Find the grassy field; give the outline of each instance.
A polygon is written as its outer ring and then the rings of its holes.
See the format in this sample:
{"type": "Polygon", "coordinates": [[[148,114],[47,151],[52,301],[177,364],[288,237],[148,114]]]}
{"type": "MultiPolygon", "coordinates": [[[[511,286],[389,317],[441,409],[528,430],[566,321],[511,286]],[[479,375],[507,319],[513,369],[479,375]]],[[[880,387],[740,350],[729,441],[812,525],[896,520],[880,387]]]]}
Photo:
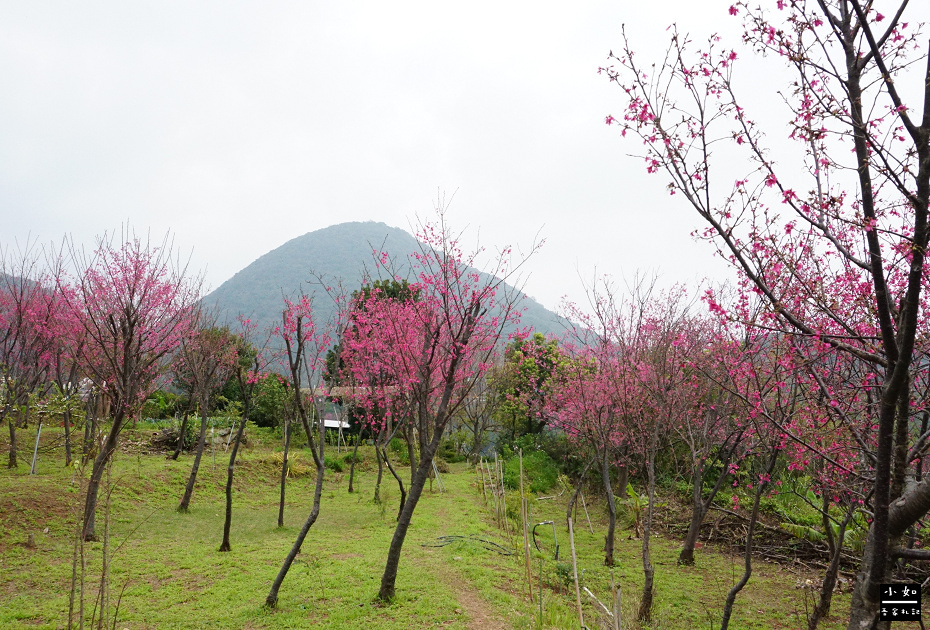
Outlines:
{"type": "MultiPolygon", "coordinates": [[[[385,606],[374,603],[397,509],[398,490],[392,478],[385,477],[380,506],[372,501],[375,476],[370,454],[357,471],[355,494],[347,493],[347,474],[328,471],[321,512],[283,586],[277,610],[263,608],[264,597],[311,506],[313,475],[290,478],[284,528],[276,528],[278,479],[271,446],[254,445],[243,452],[235,486],[231,553],[218,553],[223,524],[225,453],[205,454],[189,514],[175,512],[191,462],[190,455],[173,462],[160,454],[120,453],[112,471],[110,510],[110,617],[118,628],[364,628],[368,630],[435,627],[469,629],[578,628],[570,576],[570,554],[564,512],[568,493],[551,500],[530,500],[531,522],[555,520],[562,557],[554,561],[551,527],[539,527],[541,551],[532,554],[534,601],[526,593],[522,537],[506,534],[495,524],[493,508],[486,506],[473,469],[459,463],[443,476],[447,492],[427,492],[419,504],[405,544],[394,604],[385,606]],[[505,555],[469,536],[498,544],[515,555],[505,555]],[[441,547],[441,536],[464,536],[441,547]],[[543,578],[542,612],[538,596],[540,570],[543,578]]],[[[30,476],[28,462],[13,470],[0,470],[0,628],[61,628],[67,624],[77,510],[80,505],[80,479],[74,470],[62,467],[60,455],[49,453],[39,463],[39,475],[30,476]]],[[[653,540],[657,590],[653,629],[711,628],[718,624],[724,597],[742,571],[739,540],[729,549],[701,549],[696,567],[676,567],[678,542],[661,536],[653,540]]],[[[751,581],[738,598],[732,629],[804,628],[810,593],[798,585],[818,576],[801,569],[758,561],[751,581]]],[[[583,517],[575,530],[582,584],[607,603],[611,573],[603,564],[603,508],[588,503],[595,531],[591,534],[583,517]]],[[[623,592],[624,627],[632,628],[642,582],[639,540],[628,540],[625,530],[618,537],[615,577],[623,592]]],[[[101,543],[86,544],[85,622],[90,623],[100,579],[101,543]]],[[[827,630],[843,628],[849,594],[836,595],[833,616],[820,625],[827,630]]],[[[597,612],[585,596],[584,611],[587,627],[598,628],[597,612]]],[[[102,506],[97,531],[105,530],[102,506]]],[[[514,496],[510,512],[519,510],[514,496]]]]}

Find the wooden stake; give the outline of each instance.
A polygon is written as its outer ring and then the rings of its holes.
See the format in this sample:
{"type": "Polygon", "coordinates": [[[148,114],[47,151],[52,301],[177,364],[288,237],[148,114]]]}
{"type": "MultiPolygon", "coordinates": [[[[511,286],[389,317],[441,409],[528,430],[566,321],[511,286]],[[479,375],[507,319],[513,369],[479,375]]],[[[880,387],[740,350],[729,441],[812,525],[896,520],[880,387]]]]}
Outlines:
{"type": "Polygon", "coordinates": [[[572,558],[572,563],[574,583],[576,594],[576,600],[578,616],[579,616],[580,627],[585,627],[581,603],[580,591],[578,579],[577,562],[573,530],[573,523],[571,517],[568,520],[570,543],[572,558]]]}
{"type": "Polygon", "coordinates": [[[584,498],[583,493],[580,495],[585,514],[588,526],[591,533],[594,534],[593,526],[592,526],[586,506],[584,498]]]}
{"type": "Polygon", "coordinates": [[[539,572],[540,576],[539,585],[539,595],[538,595],[540,627],[542,627],[543,607],[542,574],[543,570],[542,565],[542,555],[539,558],[539,572]]]}
{"type": "Polygon", "coordinates": [[[490,462],[487,462],[488,481],[491,485],[491,493],[494,500],[495,508],[495,516],[498,523],[499,527],[501,526],[500,517],[500,511],[499,507],[498,494],[496,486],[496,483],[493,482],[493,477],[491,474],[490,466],[490,462]]]}
{"type": "Polygon", "coordinates": [[[533,602],[533,589],[531,568],[530,557],[529,538],[528,521],[529,517],[528,510],[528,502],[526,498],[521,499],[522,524],[527,581],[530,595],[530,601],[533,602]]]}
{"type": "Polygon", "coordinates": [[[521,516],[526,570],[527,582],[529,589],[531,603],[533,600],[532,577],[530,559],[528,523],[529,516],[528,511],[528,504],[524,490],[522,449],[519,449],[520,475],[521,516]]]}
{"type": "Polygon", "coordinates": [[[613,567],[611,570],[611,588],[613,592],[613,630],[621,630],[621,591],[619,586],[615,584],[613,567]]]}

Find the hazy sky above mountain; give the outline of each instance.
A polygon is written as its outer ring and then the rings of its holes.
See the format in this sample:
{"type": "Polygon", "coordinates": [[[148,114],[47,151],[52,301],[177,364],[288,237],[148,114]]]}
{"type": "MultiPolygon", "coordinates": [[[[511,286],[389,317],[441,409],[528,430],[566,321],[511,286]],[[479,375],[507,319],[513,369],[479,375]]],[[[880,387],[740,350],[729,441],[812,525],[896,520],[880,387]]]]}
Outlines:
{"type": "MultiPolygon", "coordinates": [[[[737,47],[740,22],[728,15],[729,2],[457,2],[106,2],[56,3],[0,1],[0,211],[4,220],[0,242],[59,239],[66,232],[83,244],[125,222],[158,235],[170,228],[196,268],[205,268],[207,284],[215,288],[252,260],[296,236],[342,221],[374,220],[409,229],[418,216],[429,217],[439,190],[454,198],[448,214],[454,227],[469,227],[485,246],[530,245],[538,231],[548,242],[531,264],[527,292],[552,308],[564,294],[582,299],[580,276],[657,271],[668,281],[726,275],[708,244],[693,242],[689,233],[700,225],[697,216],[664,190],[665,178],[646,175],[635,143],[625,142],[603,120],[621,109],[618,88],[596,73],[610,49],[620,48],[622,23],[645,60],[660,55],[673,20],[700,39],[716,30],[737,47]]],[[[771,78],[756,59],[743,59],[740,68],[749,91],[771,78]]],[[[912,20],[927,19],[927,6],[916,8],[912,20]]]]}

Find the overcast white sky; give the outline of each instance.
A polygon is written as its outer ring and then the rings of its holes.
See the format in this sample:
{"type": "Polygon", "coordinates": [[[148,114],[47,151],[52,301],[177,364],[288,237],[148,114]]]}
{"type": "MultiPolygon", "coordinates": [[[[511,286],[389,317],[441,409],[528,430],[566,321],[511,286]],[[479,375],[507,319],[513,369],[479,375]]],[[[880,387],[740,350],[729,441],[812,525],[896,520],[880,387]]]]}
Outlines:
{"type": "MultiPolygon", "coordinates": [[[[595,2],[484,1],[306,2],[57,2],[0,0],[0,190],[1,242],[59,239],[66,232],[84,244],[125,222],[160,235],[170,228],[213,289],[259,256],[301,234],[343,221],[376,220],[407,229],[418,214],[429,215],[438,191],[456,192],[450,215],[453,225],[480,229],[483,245],[529,245],[539,229],[548,242],[531,264],[527,292],[554,309],[563,295],[581,299],[578,271],[587,279],[595,272],[632,275],[636,270],[660,272],[667,282],[725,275],[708,244],[693,242],[688,234],[699,225],[697,216],[664,191],[664,178],[646,175],[641,160],[626,156],[637,149],[604,124],[604,115],[620,111],[618,89],[596,73],[611,48],[619,48],[623,22],[646,57],[660,54],[671,21],[698,36],[718,31],[737,45],[739,21],[728,15],[729,2],[672,0],[595,2]]],[[[761,76],[745,58],[749,79],[761,76]]]]}

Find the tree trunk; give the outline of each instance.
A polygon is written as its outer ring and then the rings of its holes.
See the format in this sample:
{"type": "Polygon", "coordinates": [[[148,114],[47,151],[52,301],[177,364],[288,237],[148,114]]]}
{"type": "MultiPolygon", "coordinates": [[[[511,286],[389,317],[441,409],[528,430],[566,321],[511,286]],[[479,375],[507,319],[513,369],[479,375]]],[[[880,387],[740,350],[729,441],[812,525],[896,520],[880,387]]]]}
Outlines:
{"type": "Polygon", "coordinates": [[[200,430],[195,457],[190,475],[181,501],[177,508],[178,512],[186,513],[189,509],[189,505],[192,495],[205,445],[205,436],[207,421],[207,416],[206,407],[202,406],[203,409],[200,430]]]}
{"type": "Polygon", "coordinates": [[[71,422],[71,410],[66,410],[64,414],[65,451],[65,466],[67,467],[71,465],[72,458],[70,426],[71,422]]]}
{"type": "Polygon", "coordinates": [[[239,427],[236,433],[227,470],[225,519],[224,523],[223,538],[219,551],[224,552],[231,551],[230,539],[230,535],[232,512],[232,490],[235,462],[246,422],[246,416],[244,413],[239,427]]]}
{"type": "Polygon", "coordinates": [[[361,427],[357,436],[352,455],[352,459],[350,465],[350,474],[348,486],[348,493],[354,493],[354,473],[356,462],[358,449],[361,441],[364,430],[364,427],[361,427]]]}
{"type": "Polygon", "coordinates": [[[476,420],[472,428],[473,436],[473,442],[472,451],[469,458],[473,464],[477,464],[479,461],[481,456],[480,454],[483,449],[483,435],[482,420],[476,420]]]}
{"type": "Polygon", "coordinates": [[[400,494],[400,500],[397,518],[399,520],[406,501],[407,494],[402,480],[391,464],[385,449],[382,455],[383,459],[389,470],[396,480],[399,486],[400,494]]]}
{"type": "Polygon", "coordinates": [[[107,464],[112,455],[116,450],[118,443],[118,436],[122,428],[125,418],[125,413],[122,409],[123,405],[119,405],[110,430],[104,443],[95,457],[88,485],[83,518],[84,525],[83,534],[84,541],[96,541],[95,528],[95,513],[100,483],[107,464]]]}
{"type": "MultiPolygon", "coordinates": [[[[278,592],[296,556],[300,551],[307,534],[319,515],[325,470],[325,425],[321,416],[318,421],[318,452],[307,416],[298,398],[298,409],[301,419],[316,466],[316,480],[313,505],[310,513],[278,573],[266,598],[265,605],[272,608],[276,606],[278,599],[278,592]]],[[[299,389],[294,390],[299,393],[299,389]]]]}
{"type": "Polygon", "coordinates": [[[607,499],[608,515],[608,530],[605,539],[605,557],[604,564],[607,566],[614,566],[614,548],[616,521],[616,505],[610,479],[610,469],[608,457],[608,448],[603,448],[601,468],[602,472],[602,479],[607,499]]]}
{"type": "MultiPolygon", "coordinates": [[[[411,425],[404,433],[407,442],[408,458],[410,467],[411,485],[412,483],[417,465],[415,459],[416,455],[414,443],[414,432],[411,425]]],[[[392,474],[395,472],[391,469],[392,474]]],[[[385,460],[387,463],[387,459],[385,456],[385,460]]],[[[389,461],[388,463],[389,469],[390,467],[389,461]]]]}
{"type": "Polygon", "coordinates": [[[716,496],[729,476],[729,464],[736,449],[742,438],[743,431],[740,431],[726,450],[725,455],[719,459],[722,468],[716,482],[707,497],[703,497],[704,465],[700,453],[695,454],[696,465],[693,470],[693,507],[692,518],[688,533],[679,556],[678,565],[694,565],[694,549],[699,538],[701,526],[716,496]]]}
{"type": "Polygon", "coordinates": [[[574,508],[583,486],[585,476],[596,459],[593,457],[587,461],[580,475],[578,483],[569,501],[566,512],[567,519],[571,519],[574,508]]]}
{"type": "Polygon", "coordinates": [[[291,425],[285,419],[285,423],[284,432],[285,430],[283,457],[280,480],[280,490],[279,507],[277,525],[279,528],[284,526],[284,512],[287,472],[288,470],[288,460],[289,446],[291,434],[291,425]]]}
{"type": "Polygon", "coordinates": [[[85,420],[84,433],[84,439],[82,459],[82,463],[86,464],[91,458],[95,456],[97,425],[97,395],[90,395],[87,406],[88,412],[85,420]]]}
{"type": "Polygon", "coordinates": [[[383,462],[381,455],[379,443],[381,438],[381,433],[375,443],[375,452],[378,465],[378,473],[374,491],[374,495],[373,500],[375,504],[380,504],[381,501],[380,496],[380,487],[383,476],[383,462]]]}
{"type": "Polygon", "coordinates": [[[653,429],[647,465],[648,488],[647,490],[648,500],[643,529],[642,556],[644,575],[644,582],[643,593],[638,614],[638,621],[645,622],[650,622],[653,603],[654,567],[651,562],[651,551],[650,546],[651,526],[653,517],[655,484],[655,468],[654,461],[656,456],[658,433],[658,424],[653,429]]]}
{"type": "MultiPolygon", "coordinates": [[[[702,498],[703,478],[703,465],[699,460],[694,467],[692,474],[692,516],[688,531],[678,558],[678,565],[694,565],[694,550],[700,534],[700,529],[706,514],[706,509],[702,498]]],[[[725,474],[722,470],[721,475],[725,474]]]]}
{"type": "Polygon", "coordinates": [[[832,533],[828,511],[829,507],[829,497],[824,491],[823,504],[823,522],[831,553],[831,560],[824,577],[818,602],[808,620],[808,630],[816,630],[820,620],[829,615],[833,594],[837,579],[843,546],[843,541],[846,528],[855,512],[855,505],[849,508],[845,519],[840,525],[835,540],[832,533]]]}
{"type": "MultiPolygon", "coordinates": [[[[751,557],[754,529],[757,521],[761,496],[764,490],[768,486],[768,482],[760,480],[756,487],[752,511],[748,525],[744,560],[745,566],[743,575],[738,583],[734,585],[728,593],[723,612],[721,624],[721,630],[727,630],[736,597],[749,580],[752,572],[752,564],[751,557]]],[[[778,457],[778,450],[773,448],[765,474],[766,479],[771,475],[778,457]]]]}
{"type": "Polygon", "coordinates": [[[850,617],[847,630],[873,630],[888,630],[891,622],[881,622],[877,621],[879,613],[879,600],[877,594],[873,597],[869,590],[869,576],[873,567],[875,539],[873,522],[863,551],[862,562],[857,573],[850,605],[850,617]]]}
{"type": "MultiPolygon", "coordinates": [[[[313,507],[275,579],[265,601],[265,605],[272,608],[276,606],[278,599],[278,592],[293,562],[300,550],[307,534],[319,515],[325,468],[324,460],[321,454],[316,463],[317,473],[314,496],[313,507]]],[[[321,434],[320,439],[321,445],[323,436],[321,434]]]]}
{"type": "Polygon", "coordinates": [[[391,602],[395,597],[395,586],[401,553],[406,534],[411,522],[413,512],[421,496],[430,472],[435,452],[438,448],[442,430],[437,429],[425,452],[421,452],[420,464],[416,469],[407,499],[399,517],[389,549],[387,560],[378,595],[378,599],[384,602],[391,602]]]}
{"type": "Polygon", "coordinates": [[[186,412],[183,417],[178,440],[174,451],[171,457],[172,460],[177,460],[181,452],[182,452],[186,435],[188,420],[189,416],[186,412]]]}
{"type": "Polygon", "coordinates": [[[10,446],[8,464],[8,468],[14,468],[18,467],[16,431],[16,425],[13,414],[9,414],[8,417],[10,440],[10,446]]]}

